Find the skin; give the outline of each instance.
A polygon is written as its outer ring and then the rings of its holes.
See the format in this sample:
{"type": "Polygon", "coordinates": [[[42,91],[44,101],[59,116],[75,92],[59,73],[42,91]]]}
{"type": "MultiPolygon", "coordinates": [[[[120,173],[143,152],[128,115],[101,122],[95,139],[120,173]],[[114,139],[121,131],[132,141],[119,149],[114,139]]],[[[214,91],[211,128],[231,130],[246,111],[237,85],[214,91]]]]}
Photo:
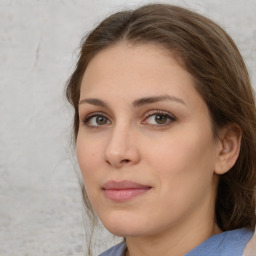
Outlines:
{"type": "Polygon", "coordinates": [[[172,54],[157,46],[149,44],[138,45],[134,46],[122,42],[101,51],[91,60],[84,74],[81,86],[79,110],[80,121],[77,142],[77,156],[88,196],[95,211],[106,228],[114,234],[125,237],[128,249],[126,255],[136,256],[151,255],[183,255],[212,235],[221,232],[215,221],[214,207],[219,174],[228,170],[235,161],[238,154],[239,136],[230,136],[226,139],[214,139],[212,131],[212,125],[206,104],[196,90],[193,78],[175,58],[172,54]],[[129,200],[122,202],[115,202],[105,197],[102,188],[103,184],[110,180],[120,181],[127,180],[150,186],[149,191],[129,200]],[[161,96],[154,102],[144,101],[140,99],[161,96]],[[228,151],[233,153],[233,159],[227,157],[225,145],[229,146],[228,151]],[[236,148],[236,155],[231,149],[236,148]],[[160,124],[157,115],[162,120],[160,124]]]}

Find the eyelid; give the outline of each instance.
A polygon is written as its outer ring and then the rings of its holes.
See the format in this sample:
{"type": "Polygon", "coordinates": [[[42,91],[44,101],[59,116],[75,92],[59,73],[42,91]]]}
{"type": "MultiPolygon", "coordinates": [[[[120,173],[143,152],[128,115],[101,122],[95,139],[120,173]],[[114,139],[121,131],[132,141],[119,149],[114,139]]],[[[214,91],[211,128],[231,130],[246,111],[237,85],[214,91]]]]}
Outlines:
{"type": "MultiPolygon", "coordinates": [[[[170,122],[176,121],[177,119],[174,115],[169,112],[164,110],[160,110],[156,109],[157,110],[151,110],[146,113],[144,118],[143,119],[142,124],[146,124],[145,120],[146,120],[150,117],[154,115],[160,114],[158,115],[163,115],[167,116],[170,120],[170,122]]],[[[166,124],[150,124],[153,126],[163,126],[161,127],[166,126],[170,124],[169,122],[166,124]]]]}
{"type": "MultiPolygon", "coordinates": [[[[172,122],[177,120],[177,118],[172,114],[168,111],[156,109],[154,110],[150,110],[144,114],[144,115],[143,119],[141,123],[153,126],[160,126],[162,127],[170,125],[172,122]],[[168,122],[164,124],[151,124],[146,122],[147,119],[152,116],[157,115],[157,114],[166,116],[169,118],[169,122],[168,122]]],[[[88,124],[89,122],[93,117],[102,116],[105,118],[107,118],[110,123],[112,123],[111,119],[107,113],[100,111],[95,111],[97,112],[92,112],[84,116],[86,117],[82,118],[82,123],[83,123],[89,127],[94,128],[104,127],[105,126],[110,124],[100,125],[90,125],[88,124]]]]}
{"type": "MultiPolygon", "coordinates": [[[[98,112],[99,111],[95,112],[92,112],[86,115],[85,118],[82,119],[82,123],[84,123],[84,124],[89,126],[90,127],[96,128],[100,127],[100,125],[98,126],[93,126],[88,125],[89,121],[94,117],[98,116],[102,116],[108,119],[110,122],[111,124],[111,121],[109,117],[106,113],[102,112],[98,112]]],[[[102,126],[104,126],[103,124],[102,126]]]]}

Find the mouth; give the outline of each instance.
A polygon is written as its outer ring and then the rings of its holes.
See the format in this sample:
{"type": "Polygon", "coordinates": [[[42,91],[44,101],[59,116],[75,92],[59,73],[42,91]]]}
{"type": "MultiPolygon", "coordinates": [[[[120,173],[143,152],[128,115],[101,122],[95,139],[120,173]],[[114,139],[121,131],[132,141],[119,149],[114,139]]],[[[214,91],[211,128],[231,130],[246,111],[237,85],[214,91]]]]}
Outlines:
{"type": "Polygon", "coordinates": [[[106,197],[111,200],[116,202],[120,202],[130,200],[147,192],[152,189],[152,187],[147,185],[144,185],[130,181],[107,181],[102,187],[103,192],[106,197]]]}

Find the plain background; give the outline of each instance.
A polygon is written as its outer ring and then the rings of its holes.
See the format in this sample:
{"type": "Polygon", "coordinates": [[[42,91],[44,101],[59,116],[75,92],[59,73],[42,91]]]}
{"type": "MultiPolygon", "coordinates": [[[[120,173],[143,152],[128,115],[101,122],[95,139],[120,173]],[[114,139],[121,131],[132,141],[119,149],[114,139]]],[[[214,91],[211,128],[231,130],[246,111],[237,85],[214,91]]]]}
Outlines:
{"type": "MultiPolygon", "coordinates": [[[[85,230],[89,225],[83,225],[82,205],[76,173],[75,158],[70,139],[72,118],[72,109],[65,100],[64,93],[65,83],[72,71],[76,62],[80,40],[93,27],[108,14],[126,7],[134,7],[150,1],[100,0],[0,0],[0,183],[0,256],[39,256],[43,255],[52,256],[80,256],[85,255],[85,230]]],[[[255,88],[256,76],[256,0],[198,0],[176,1],[160,1],[188,7],[208,16],[224,27],[236,42],[246,62],[255,88]]],[[[94,246],[96,255],[115,242],[105,237],[103,232],[103,242],[95,239],[94,246]]],[[[98,232],[98,238],[102,232],[98,232]]]]}

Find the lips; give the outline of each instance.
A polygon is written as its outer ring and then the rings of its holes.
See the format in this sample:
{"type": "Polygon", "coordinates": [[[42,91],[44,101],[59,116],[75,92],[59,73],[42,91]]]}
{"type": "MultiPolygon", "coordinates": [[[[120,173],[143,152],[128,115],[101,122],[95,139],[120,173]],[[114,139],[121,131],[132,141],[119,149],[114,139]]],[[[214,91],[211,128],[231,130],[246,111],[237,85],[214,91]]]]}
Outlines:
{"type": "Polygon", "coordinates": [[[120,202],[128,200],[130,200],[147,192],[153,187],[150,186],[141,184],[130,181],[107,181],[102,187],[104,194],[107,198],[113,201],[120,202]]]}

